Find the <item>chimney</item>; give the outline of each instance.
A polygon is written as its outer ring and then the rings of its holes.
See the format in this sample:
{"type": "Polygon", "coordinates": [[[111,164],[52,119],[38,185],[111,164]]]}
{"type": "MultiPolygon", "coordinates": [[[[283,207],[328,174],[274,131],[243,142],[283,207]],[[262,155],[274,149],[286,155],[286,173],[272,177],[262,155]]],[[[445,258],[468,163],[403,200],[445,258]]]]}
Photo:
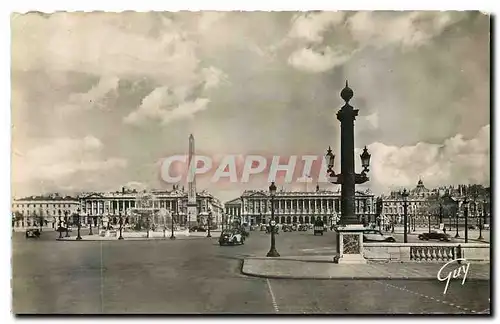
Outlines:
{"type": "Polygon", "coordinates": [[[122,187],[122,194],[126,193],[125,192],[125,187],[122,187]]]}

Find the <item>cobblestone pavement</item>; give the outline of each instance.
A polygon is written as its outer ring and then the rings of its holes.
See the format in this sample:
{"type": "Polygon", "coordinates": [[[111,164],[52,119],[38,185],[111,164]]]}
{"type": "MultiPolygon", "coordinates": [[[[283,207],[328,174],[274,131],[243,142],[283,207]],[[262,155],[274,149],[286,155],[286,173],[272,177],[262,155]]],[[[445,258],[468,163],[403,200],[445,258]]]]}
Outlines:
{"type": "MultiPolygon", "coordinates": [[[[269,235],[262,232],[253,232],[243,246],[219,247],[216,238],[209,239],[177,240],[90,242],[56,242],[57,232],[43,232],[41,240],[25,240],[23,233],[13,233],[13,309],[15,313],[118,314],[122,313],[135,314],[155,313],[170,314],[205,313],[236,313],[241,314],[306,313],[467,313],[487,311],[490,288],[489,281],[467,282],[463,285],[454,285],[443,296],[443,283],[436,280],[423,281],[345,280],[288,280],[247,277],[241,274],[241,259],[250,256],[264,256],[269,248],[269,235]]],[[[314,236],[309,232],[280,233],[277,237],[277,248],[281,255],[329,255],[335,250],[333,233],[329,232],[324,236],[314,236]]]]}

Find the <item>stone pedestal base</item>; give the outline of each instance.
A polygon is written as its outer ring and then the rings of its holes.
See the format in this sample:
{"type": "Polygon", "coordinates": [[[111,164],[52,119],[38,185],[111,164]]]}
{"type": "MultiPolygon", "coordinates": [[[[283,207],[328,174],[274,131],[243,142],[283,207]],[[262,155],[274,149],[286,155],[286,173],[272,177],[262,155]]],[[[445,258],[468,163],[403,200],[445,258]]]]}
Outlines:
{"type": "Polygon", "coordinates": [[[367,262],[363,255],[363,233],[364,225],[345,225],[347,226],[338,227],[337,230],[339,237],[339,254],[334,260],[335,263],[357,263],[362,264],[367,262]]]}

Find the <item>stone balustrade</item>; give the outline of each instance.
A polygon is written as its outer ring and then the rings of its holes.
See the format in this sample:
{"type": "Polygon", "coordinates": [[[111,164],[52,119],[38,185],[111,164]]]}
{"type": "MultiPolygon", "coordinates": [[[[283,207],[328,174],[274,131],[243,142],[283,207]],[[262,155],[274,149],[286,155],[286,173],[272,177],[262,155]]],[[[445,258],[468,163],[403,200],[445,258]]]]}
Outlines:
{"type": "Polygon", "coordinates": [[[400,262],[447,262],[459,258],[464,258],[470,261],[477,262],[490,262],[490,245],[479,243],[363,243],[363,254],[366,259],[373,261],[400,262]]]}

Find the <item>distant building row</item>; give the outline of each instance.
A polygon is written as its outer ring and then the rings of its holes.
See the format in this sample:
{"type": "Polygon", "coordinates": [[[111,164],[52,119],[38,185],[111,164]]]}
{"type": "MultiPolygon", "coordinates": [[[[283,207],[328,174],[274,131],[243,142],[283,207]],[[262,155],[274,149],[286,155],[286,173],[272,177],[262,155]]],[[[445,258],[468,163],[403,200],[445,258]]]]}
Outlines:
{"type": "MultiPolygon", "coordinates": [[[[56,194],[45,196],[35,196],[16,199],[12,202],[13,221],[15,226],[31,226],[43,219],[44,225],[57,223],[60,217],[68,216],[73,218],[79,213],[82,218],[80,222],[85,223],[95,222],[99,218],[105,216],[119,216],[128,217],[140,209],[145,209],[157,212],[163,209],[167,212],[172,214],[176,222],[186,225],[187,219],[187,213],[188,193],[176,186],[171,190],[156,190],[140,192],[124,188],[120,191],[112,192],[100,192],[84,193],[76,197],[62,196],[56,194]]],[[[212,213],[212,222],[219,225],[222,221],[223,207],[221,202],[211,194],[206,191],[202,191],[196,194],[196,202],[198,214],[197,219],[199,223],[206,223],[209,211],[212,213]]]]}
{"type": "MultiPolygon", "coordinates": [[[[341,215],[341,209],[340,190],[334,191],[326,190],[322,190],[317,186],[316,191],[310,192],[277,191],[274,200],[274,213],[276,221],[281,224],[304,223],[312,223],[317,219],[321,219],[326,223],[336,223],[341,215]]],[[[269,192],[262,190],[259,191],[249,190],[244,192],[241,196],[224,204],[226,214],[242,223],[254,224],[269,223],[271,215],[271,201],[269,192]]],[[[375,220],[375,197],[369,190],[364,192],[356,191],[356,213],[360,222],[370,222],[375,220]]]]}

